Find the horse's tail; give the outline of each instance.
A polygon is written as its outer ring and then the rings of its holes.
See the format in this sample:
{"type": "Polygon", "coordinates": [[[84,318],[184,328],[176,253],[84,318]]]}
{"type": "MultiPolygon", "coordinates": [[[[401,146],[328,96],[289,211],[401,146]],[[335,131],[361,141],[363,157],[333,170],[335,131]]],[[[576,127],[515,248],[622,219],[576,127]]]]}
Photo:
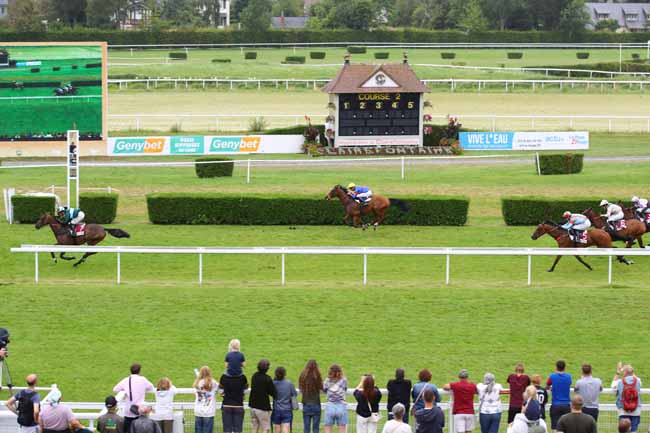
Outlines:
{"type": "Polygon", "coordinates": [[[397,206],[399,210],[403,213],[407,213],[410,209],[408,205],[405,201],[397,199],[389,198],[390,205],[393,206],[397,206]]]}
{"type": "Polygon", "coordinates": [[[119,228],[114,229],[106,228],[105,230],[112,236],[118,238],[130,238],[130,234],[122,229],[117,229],[119,228]]]}

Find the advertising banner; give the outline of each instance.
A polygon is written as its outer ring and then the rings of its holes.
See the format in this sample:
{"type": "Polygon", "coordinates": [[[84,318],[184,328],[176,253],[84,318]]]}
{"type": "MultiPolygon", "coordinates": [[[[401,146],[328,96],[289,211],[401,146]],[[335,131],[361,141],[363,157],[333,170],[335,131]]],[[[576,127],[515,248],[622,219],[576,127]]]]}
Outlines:
{"type": "Polygon", "coordinates": [[[461,132],[459,138],[462,149],[467,150],[535,150],[589,150],[589,132],[461,132]]]}

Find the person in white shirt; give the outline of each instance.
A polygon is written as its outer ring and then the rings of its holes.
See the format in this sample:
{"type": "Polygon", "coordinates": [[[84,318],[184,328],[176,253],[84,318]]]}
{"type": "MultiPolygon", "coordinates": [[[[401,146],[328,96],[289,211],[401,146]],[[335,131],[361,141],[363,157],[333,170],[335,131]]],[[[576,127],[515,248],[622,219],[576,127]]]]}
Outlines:
{"type": "Polygon", "coordinates": [[[650,207],[647,199],[641,198],[634,196],[631,200],[634,206],[636,213],[640,217],[642,221],[646,222],[650,216],[650,207]]]}
{"type": "Polygon", "coordinates": [[[618,205],[610,203],[606,200],[602,200],[599,205],[607,212],[602,216],[607,218],[607,222],[615,233],[616,230],[616,222],[624,219],[624,214],[622,208],[618,205]]]}
{"type": "Polygon", "coordinates": [[[168,377],[162,377],[157,384],[155,394],[156,401],[151,418],[156,421],[163,433],[173,433],[173,403],[174,397],[177,392],[177,388],[172,383],[168,377]]]}
{"type": "Polygon", "coordinates": [[[400,403],[396,403],[392,409],[393,419],[386,422],[383,428],[382,433],[412,433],[412,430],[409,424],[403,422],[403,418],[405,413],[405,406],[400,403]]]}
{"type": "Polygon", "coordinates": [[[479,420],[481,433],[498,433],[501,417],[501,402],[500,395],[503,391],[502,385],[495,382],[495,376],[491,373],[485,373],[483,383],[477,384],[479,403],[479,420]]]}
{"type": "Polygon", "coordinates": [[[117,393],[122,392],[126,395],[123,405],[125,409],[124,414],[124,429],[127,433],[130,429],[131,422],[139,416],[138,407],[144,403],[146,393],[155,391],[154,385],[144,377],[140,375],[141,367],[140,363],[133,363],[130,368],[130,375],[119,382],[112,390],[117,393]]]}

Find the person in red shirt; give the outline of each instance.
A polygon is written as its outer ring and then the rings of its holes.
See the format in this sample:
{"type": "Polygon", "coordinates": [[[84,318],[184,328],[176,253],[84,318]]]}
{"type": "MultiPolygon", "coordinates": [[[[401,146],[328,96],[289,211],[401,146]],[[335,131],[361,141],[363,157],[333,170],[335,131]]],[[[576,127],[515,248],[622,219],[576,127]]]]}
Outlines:
{"type": "Polygon", "coordinates": [[[516,415],[522,411],[523,399],[523,395],[525,390],[531,383],[529,376],[524,374],[524,367],[523,363],[518,363],[515,367],[515,373],[508,376],[507,381],[509,385],[509,392],[510,396],[508,416],[508,424],[512,423],[516,415]]]}
{"type": "Polygon", "coordinates": [[[453,412],[454,429],[455,433],[469,433],[475,428],[475,419],[473,403],[474,403],[474,395],[478,393],[476,385],[468,380],[468,371],[464,369],[459,372],[459,381],[451,383],[445,384],[443,388],[448,391],[451,391],[453,395],[453,412]]]}

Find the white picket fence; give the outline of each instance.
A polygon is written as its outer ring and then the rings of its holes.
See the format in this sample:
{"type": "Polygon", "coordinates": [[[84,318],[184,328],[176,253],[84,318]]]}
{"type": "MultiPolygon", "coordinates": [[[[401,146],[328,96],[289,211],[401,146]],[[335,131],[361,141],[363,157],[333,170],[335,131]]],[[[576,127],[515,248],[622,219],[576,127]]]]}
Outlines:
{"type": "Polygon", "coordinates": [[[34,282],[39,283],[39,253],[116,253],[116,283],[121,284],[121,254],[189,254],[198,256],[198,283],[202,285],[204,272],[203,255],[273,255],[281,257],[281,285],[285,285],[286,279],[285,261],[287,255],[336,255],[361,256],[363,263],[363,286],[368,283],[368,256],[379,255],[402,256],[445,256],[445,284],[450,284],[451,256],[514,256],[527,257],[527,285],[532,285],[532,256],[589,256],[608,257],[608,284],[612,285],[612,258],[616,256],[650,256],[650,249],[594,249],[572,248],[563,249],[551,248],[432,248],[406,247],[146,247],[124,246],[72,246],[50,245],[24,245],[10,249],[12,253],[34,253],[34,282]]]}

